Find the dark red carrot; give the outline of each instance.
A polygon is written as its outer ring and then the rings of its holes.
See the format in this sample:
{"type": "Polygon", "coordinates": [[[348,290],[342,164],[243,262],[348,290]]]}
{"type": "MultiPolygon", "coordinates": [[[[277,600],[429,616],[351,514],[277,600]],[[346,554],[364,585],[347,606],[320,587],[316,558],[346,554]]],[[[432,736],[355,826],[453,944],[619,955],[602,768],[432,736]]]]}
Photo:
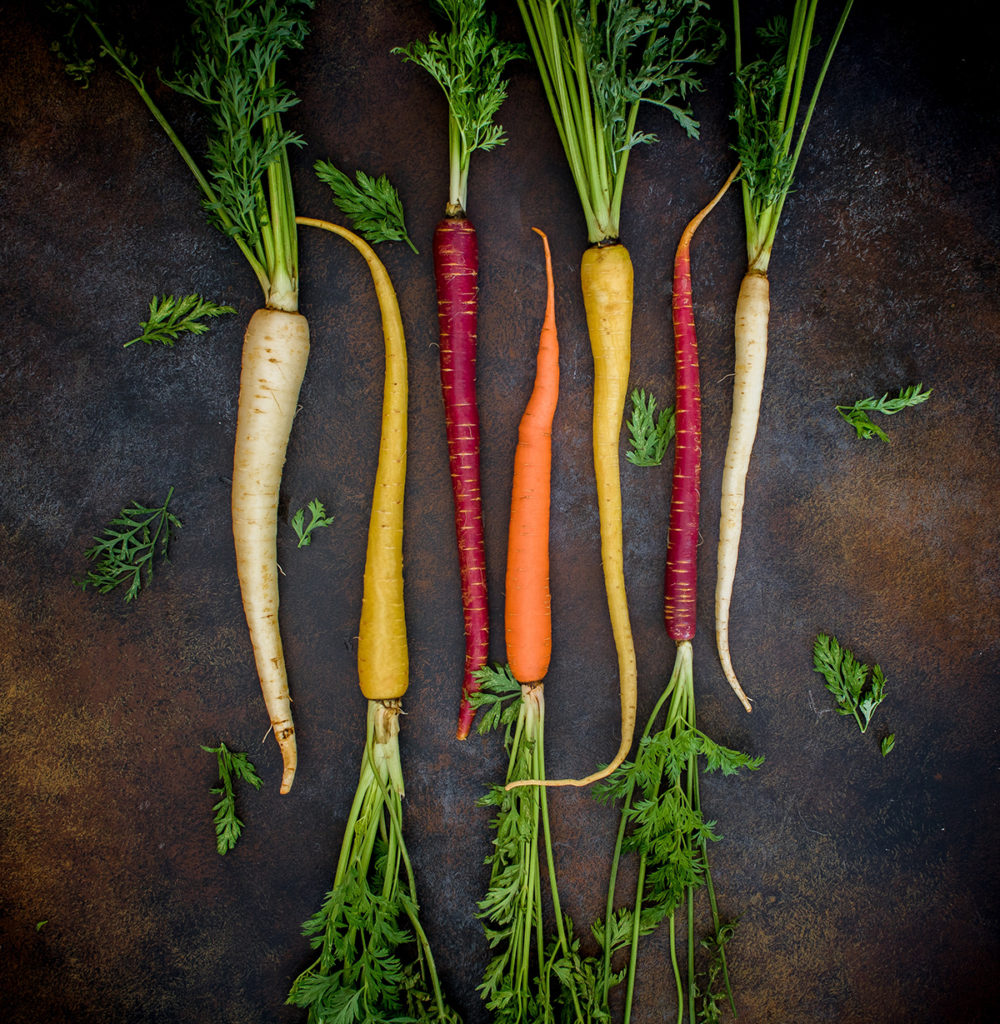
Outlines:
{"type": "Polygon", "coordinates": [[[668,635],[677,643],[694,639],[696,624],[697,565],[698,528],[700,506],[701,416],[699,369],[693,306],[690,261],[690,244],[696,229],[725,193],[739,170],[737,165],[716,197],[686,226],[679,242],[674,260],[672,308],[674,337],[676,404],[675,417],[676,428],[665,582],[664,614],[668,635]]]}
{"type": "Polygon", "coordinates": [[[475,384],[478,254],[475,230],[466,217],[470,157],[475,150],[491,150],[505,141],[502,129],[493,119],[506,96],[505,64],[521,55],[519,46],[499,40],[496,33],[496,17],[486,13],[485,0],[451,0],[434,6],[447,23],[447,30],[393,51],[423,68],[439,83],[448,101],[449,194],[444,217],[435,231],[434,256],[439,302],[441,372],[454,499],[467,653],[456,737],[466,739],[475,713],[468,696],[480,688],[474,674],[485,666],[488,655],[489,628],[479,469],[479,427],[475,384]]]}
{"type": "Polygon", "coordinates": [[[475,229],[466,216],[447,217],[437,225],[434,238],[434,262],[437,287],[440,342],[440,367],[454,503],[465,630],[465,667],[457,733],[459,740],[467,737],[475,713],[467,697],[480,688],[474,674],[487,663],[489,639],[489,621],[479,468],[479,418],[476,397],[476,359],[478,296],[478,247],[475,229]]]}
{"type": "Polygon", "coordinates": [[[624,797],[606,906],[603,970],[600,983],[604,1000],[616,977],[611,971],[612,933],[618,866],[628,835],[641,836],[630,934],[626,941],[628,962],[623,1021],[630,1022],[635,986],[641,921],[667,919],[677,999],[675,1020],[696,1021],[694,891],[706,886],[724,993],[732,1001],[721,926],[708,858],[707,841],[715,838],[704,822],[700,803],[698,757],[711,751],[728,774],[743,766],[755,768],[761,761],[714,743],[696,728],[692,641],[696,626],[697,549],[699,525],[701,437],[700,385],[690,266],[690,246],[695,230],[723,196],[739,170],[738,166],[712,201],[685,228],[675,254],[672,303],[676,386],[676,433],[665,581],[664,618],[669,636],[676,642],[675,666],[642,734],[635,760],[622,769],[617,788],[624,797]],[[678,953],[675,920],[678,913],[685,915],[687,936],[685,964],[678,953]]]}

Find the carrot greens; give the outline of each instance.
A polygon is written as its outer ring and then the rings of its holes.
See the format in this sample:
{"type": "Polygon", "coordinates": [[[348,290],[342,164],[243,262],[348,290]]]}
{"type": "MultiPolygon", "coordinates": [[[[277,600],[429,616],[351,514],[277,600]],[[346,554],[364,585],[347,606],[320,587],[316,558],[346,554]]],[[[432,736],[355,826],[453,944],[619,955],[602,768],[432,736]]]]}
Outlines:
{"type": "Polygon", "coordinates": [[[168,509],[174,491],[171,487],[163,504],[157,507],[149,507],[135,503],[124,508],[107,526],[101,536],[93,538],[95,543],[84,554],[96,565],[78,585],[83,589],[91,588],[101,593],[108,593],[121,586],[125,586],[124,602],[130,602],[137,597],[141,589],[152,582],[155,559],[167,560],[171,530],[181,528],[181,521],[168,509]]]}
{"type": "MultiPolygon", "coordinates": [[[[836,638],[825,634],[819,634],[815,639],[813,652],[814,668],[824,679],[826,687],[837,701],[839,714],[843,716],[853,716],[862,734],[866,732],[875,711],[885,698],[886,677],[881,667],[877,664],[872,667],[858,661],[852,651],[842,646],[836,638]]],[[[891,750],[891,743],[888,749],[883,749],[884,754],[891,750]]]]}
{"type": "Polygon", "coordinates": [[[630,435],[630,450],[625,454],[628,460],[636,466],[657,466],[661,464],[675,432],[676,422],[674,406],[666,407],[658,412],[656,398],[642,389],[635,389],[631,394],[632,414],[627,424],[630,435]]]}
{"type": "Polygon", "coordinates": [[[235,783],[241,780],[260,790],[262,782],[246,753],[230,751],[222,741],[218,747],[201,746],[202,751],[216,755],[219,775],[219,786],[211,789],[211,794],[221,797],[213,807],[217,847],[218,854],[224,855],[233,848],[242,833],[243,823],[236,814],[235,783]]]}
{"type": "Polygon", "coordinates": [[[888,416],[897,414],[905,409],[921,404],[929,398],[933,389],[923,389],[922,383],[901,388],[898,395],[892,398],[886,393],[880,398],[873,397],[860,400],[849,406],[845,405],[836,405],[836,410],[846,422],[856,430],[856,436],[861,439],[877,437],[888,444],[889,436],[870,417],[870,412],[888,416]]]}
{"type": "Polygon", "coordinates": [[[441,1024],[457,1024],[459,1018],[444,1002],[430,946],[419,919],[414,872],[402,834],[403,780],[398,741],[400,701],[368,701],[366,741],[359,783],[350,811],[333,884],[320,909],[302,927],[317,955],[315,961],[295,979],[286,1002],[308,1009],[309,1024],[336,1020],[364,1024],[435,1021],[441,1024]]]}
{"type": "Polygon", "coordinates": [[[334,205],[350,218],[355,230],[371,243],[404,240],[414,253],[418,252],[405,227],[403,207],[398,192],[385,175],[376,178],[360,170],[356,171],[354,180],[328,161],[318,161],[313,165],[317,177],[332,189],[334,205]]]}
{"type": "Polygon", "coordinates": [[[179,298],[172,295],[155,296],[150,300],[149,319],[141,322],[142,334],[124,343],[123,347],[129,347],[137,342],[142,342],[148,345],[158,342],[171,348],[183,334],[202,335],[209,330],[208,319],[237,312],[233,307],[220,305],[197,294],[189,294],[179,298]]]}
{"type": "Polygon", "coordinates": [[[524,55],[520,46],[500,40],[496,34],[496,17],[487,14],[485,0],[433,0],[431,5],[448,24],[448,32],[431,32],[426,41],[418,40],[392,51],[426,70],[444,91],[448,103],[449,189],[448,213],[454,215],[465,212],[468,199],[468,180],[472,154],[477,151],[489,151],[505,143],[503,127],[494,120],[507,95],[506,68],[511,61],[524,55]]]}
{"type": "Polygon", "coordinates": [[[716,59],[725,38],[704,0],[675,0],[653,3],[624,0],[584,3],[572,0],[517,0],[546,94],[582,205],[591,243],[618,239],[625,176],[629,154],[636,145],[656,142],[656,135],[636,129],[640,103],[649,103],[666,109],[690,137],[697,138],[699,129],[689,104],[691,94],[701,89],[698,72],[716,59]]]}
{"type": "MultiPolygon", "coordinates": [[[[613,900],[618,863],[623,854],[634,853],[639,859],[635,898],[626,921],[631,928],[626,994],[626,1020],[634,994],[639,938],[653,932],[665,920],[669,920],[671,956],[677,982],[679,1018],[684,1014],[685,990],[692,1022],[695,992],[693,931],[689,930],[686,950],[678,952],[674,927],[677,915],[692,917],[695,890],[706,887],[713,919],[713,935],[717,940],[724,925],[719,919],[708,861],[708,844],[718,840],[714,822],[703,818],[699,788],[699,758],[703,758],[705,770],[734,775],[742,768],[756,770],[764,760],[716,743],[696,726],[692,665],[689,645],[678,659],[670,679],[653,710],[640,740],[635,757],[599,786],[600,798],[615,801],[622,807],[605,923],[614,920],[613,900]]],[[[614,942],[606,940],[605,978],[611,978],[610,955],[614,942]]]]}
{"type": "MultiPolygon", "coordinates": [[[[545,790],[539,787],[509,789],[497,784],[478,803],[495,809],[493,849],[486,861],[490,868],[489,888],[477,907],[493,955],[478,989],[495,1024],[558,1020],[577,1005],[573,1020],[581,1020],[574,971],[569,967],[571,923],[562,915],[555,878],[554,855],[545,790]],[[543,923],[543,859],[555,918],[556,935],[546,940],[543,923]]],[[[505,783],[520,779],[544,779],[544,702],[542,686],[522,686],[507,667],[486,667],[477,673],[480,689],[470,696],[472,706],[482,712],[477,725],[480,735],[502,728],[508,761],[505,783]]]]}
{"type": "Polygon", "coordinates": [[[305,509],[301,508],[294,513],[291,520],[291,525],[298,538],[298,548],[306,547],[311,545],[313,531],[317,529],[331,526],[334,520],[332,516],[327,516],[325,507],[319,499],[313,499],[307,504],[311,519],[305,524],[305,509]]]}

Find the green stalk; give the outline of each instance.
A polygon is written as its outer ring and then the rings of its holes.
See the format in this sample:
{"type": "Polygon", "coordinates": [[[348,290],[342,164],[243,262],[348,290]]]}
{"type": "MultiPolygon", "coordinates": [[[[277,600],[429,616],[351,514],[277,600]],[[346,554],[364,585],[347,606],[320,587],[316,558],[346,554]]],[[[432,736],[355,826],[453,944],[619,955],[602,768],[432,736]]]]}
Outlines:
{"type": "Polygon", "coordinates": [[[478,907],[494,952],[479,991],[496,1021],[520,1024],[545,1011],[559,1020],[566,1011],[577,1024],[588,1019],[575,974],[577,964],[559,896],[549,811],[544,787],[505,788],[510,782],[545,778],[544,726],[545,716],[543,684],[519,685],[507,669],[486,668],[477,673],[482,689],[472,698],[477,710],[490,707],[479,719],[480,733],[505,725],[508,765],[504,785],[496,786],[479,802],[497,808],[489,888],[478,907]],[[542,867],[543,857],[555,921],[555,939],[547,959],[544,922],[542,867]]]}
{"type": "Polygon", "coordinates": [[[352,986],[360,984],[367,998],[362,1000],[365,1019],[396,1014],[401,991],[413,991],[413,986],[428,981],[434,1005],[433,1018],[442,1024],[456,1024],[455,1016],[445,1003],[430,946],[419,918],[415,879],[402,831],[402,773],[398,741],[398,702],[369,700],[365,744],[358,787],[348,817],[332,889],[322,909],[304,926],[320,956],[293,984],[288,1001],[308,1008],[311,1024],[319,1024],[325,1005],[355,991],[352,986]],[[363,892],[373,889],[383,901],[380,910],[398,930],[404,917],[411,927],[416,957],[406,960],[397,939],[386,939],[383,926],[365,919],[372,912],[363,892]],[[374,975],[365,970],[364,957],[395,957],[400,961],[402,978],[394,982],[391,991],[368,990],[374,975]],[[377,937],[384,944],[376,949],[371,945],[377,937]],[[375,858],[377,844],[384,846],[375,858]]]}
{"type": "MultiPolygon", "coordinates": [[[[517,0],[556,128],[580,199],[590,244],[609,244],[619,239],[624,180],[639,106],[644,101],[663,106],[678,114],[679,102],[692,83],[691,66],[711,62],[716,54],[710,37],[722,34],[694,3],[683,0],[670,4],[608,4],[602,9],[592,0],[587,11],[570,0],[517,0]],[[653,48],[660,36],[678,44],[673,60],[656,61],[653,48]],[[674,66],[683,66],[683,80],[675,78],[674,66]],[[641,7],[644,17],[636,18],[636,6],[641,7]]],[[[693,135],[697,127],[686,110],[679,118],[693,135]]]]}
{"type": "MultiPolygon", "coordinates": [[[[822,62],[804,114],[799,122],[799,112],[804,93],[806,72],[818,4],[818,0],[795,0],[790,24],[788,45],[782,67],[785,78],[779,101],[775,110],[760,109],[752,96],[748,107],[738,104],[735,116],[740,154],[745,164],[751,137],[768,123],[773,123],[778,141],[767,153],[757,154],[756,188],[747,175],[743,176],[743,201],[747,240],[748,268],[766,274],[785,202],[792,185],[794,176],[820,92],[854,0],[846,0],[822,62]],[[768,188],[775,179],[780,183],[776,192],[764,196],[760,183],[766,182],[768,188]]],[[[739,77],[744,70],[741,36],[739,0],[733,0],[736,72],[739,77]]]]}
{"type": "MultiPolygon", "coordinates": [[[[570,955],[570,946],[565,927],[558,890],[552,838],[547,803],[547,788],[543,786],[531,787],[538,796],[541,808],[542,829],[551,898],[559,946],[564,957],[569,961],[570,955]]],[[[545,780],[544,729],[545,709],[541,683],[536,688],[538,692],[538,722],[535,759],[533,767],[534,779],[545,780]]],[[[581,1005],[576,985],[569,974],[568,985],[575,1013],[575,1020],[579,1021],[583,1019],[581,1005]]],[[[539,947],[544,956],[544,940],[539,947]]]]}
{"type": "MultiPolygon", "coordinates": [[[[226,227],[233,228],[233,222],[223,209],[217,207],[217,197],[208,180],[147,90],[142,79],[122,59],[119,53],[110,43],[100,26],[88,14],[85,19],[101,43],[102,52],[114,61],[122,77],[131,84],[178,153],[192,174],[205,199],[219,209],[220,220],[226,227]]],[[[266,296],[269,286],[267,270],[243,239],[237,236],[234,240],[247,260],[266,296]]]]}

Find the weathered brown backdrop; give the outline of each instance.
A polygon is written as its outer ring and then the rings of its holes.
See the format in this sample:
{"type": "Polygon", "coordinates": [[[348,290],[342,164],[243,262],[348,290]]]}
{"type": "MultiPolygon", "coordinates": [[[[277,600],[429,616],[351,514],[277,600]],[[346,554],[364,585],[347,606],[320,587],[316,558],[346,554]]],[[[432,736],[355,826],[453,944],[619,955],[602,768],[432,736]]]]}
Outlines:
{"type": "MultiPolygon", "coordinates": [[[[10,1022],[292,1022],[303,1018],[282,999],[310,955],[299,930],[327,889],[360,757],[364,709],[352,661],[380,405],[382,354],[377,312],[364,264],[334,238],[302,233],[302,301],[315,341],[285,470],[280,538],[283,624],[300,733],[300,770],[291,795],[278,797],[280,762],[266,729],[236,584],[227,508],[241,331],[259,295],[234,246],[205,225],[189,175],[127,84],[105,69],[82,91],[62,73],[35,3],[13,0],[0,20],[0,242],[4,320],[0,369],[0,1006],[10,1022]],[[133,606],[74,588],[90,539],[125,502],[161,500],[171,485],[183,524],[169,564],[133,606]],[[154,293],[193,291],[236,305],[240,314],[173,349],[123,348],[154,293]],[[246,835],[228,857],[216,855],[210,818],[215,762],[198,748],[221,741],[250,753],[266,784],[240,795],[246,835]],[[288,516],[317,495],[337,517],[308,550],[296,550],[288,516]]],[[[980,1022],[997,1020],[998,486],[998,67],[979,4],[958,2],[917,18],[918,5],[857,3],[827,82],[772,261],[772,353],[752,471],[733,615],[733,654],[756,709],[747,717],[726,687],[710,640],[718,493],[728,414],[732,311],[744,260],[739,202],[729,198],[701,229],[693,253],[705,413],[701,625],[695,662],[701,724],[715,738],[767,756],[755,777],[704,781],[704,803],[725,837],[712,854],[723,913],[742,919],[730,956],[740,1018],[753,1024],[980,1022]],[[888,672],[888,696],[868,736],[837,714],[810,662],[813,636],[828,630],[888,672]],[[857,441],[833,406],[921,381],[935,390],[928,404],[888,422],[892,444],[857,441]],[[883,761],[877,739],[892,730],[898,745],[883,761]]],[[[498,738],[452,740],[462,661],[461,624],[437,358],[430,238],[446,192],[445,102],[428,76],[389,53],[433,27],[422,1],[320,3],[306,50],[286,67],[302,103],[288,120],[309,142],[293,159],[300,213],[335,213],[309,168],[316,158],[388,175],[401,191],[419,257],[400,245],[381,247],[399,293],[410,348],[412,393],[406,553],[412,674],[403,738],[408,836],[427,925],[450,997],[471,1023],[487,1019],[474,990],[488,954],[474,907],[486,879],[487,815],[474,801],[503,771],[498,738]]],[[[505,149],[474,157],[469,204],[482,247],[480,382],[487,545],[493,595],[494,659],[503,660],[501,591],[515,426],[527,395],[545,292],[536,225],[548,231],[554,249],[564,385],[556,424],[552,532],[555,651],[547,689],[549,771],[584,773],[618,745],[615,667],[599,567],[589,441],[590,362],[577,279],[585,228],[533,68],[526,61],[512,72],[505,149]]],[[[729,51],[695,102],[703,138],[691,142],[657,110],[643,117],[662,142],[636,151],[628,175],[623,234],[637,266],[633,381],[670,400],[669,265],[681,225],[716,189],[731,165],[729,51]]],[[[669,472],[623,466],[627,576],[642,682],[640,718],[662,685],[674,656],[660,619],[669,472]]],[[[615,816],[582,791],[552,795],[563,901],[582,931],[600,913],[615,816]]],[[[673,1020],[664,933],[648,939],[635,1021],[673,1020]]],[[[168,61],[177,10],[136,5],[136,46],[152,64],[168,61]]],[[[162,87],[156,94],[197,151],[200,117],[162,87]]],[[[500,5],[504,34],[520,30],[511,5],[500,5]]]]}

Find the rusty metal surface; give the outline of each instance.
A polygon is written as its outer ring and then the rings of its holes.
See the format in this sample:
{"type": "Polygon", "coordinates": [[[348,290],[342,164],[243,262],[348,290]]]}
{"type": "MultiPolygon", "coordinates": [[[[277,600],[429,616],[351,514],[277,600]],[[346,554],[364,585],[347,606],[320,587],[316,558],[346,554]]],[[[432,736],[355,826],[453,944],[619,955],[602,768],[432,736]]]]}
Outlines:
{"type": "MultiPolygon", "coordinates": [[[[231,244],[205,225],[187,173],[127,85],[104,70],[85,92],[62,74],[34,4],[16,0],[0,22],[0,246],[4,304],[0,404],[0,988],[9,1022],[296,1022],[303,1015],[282,1000],[309,953],[299,927],[325,894],[359,765],[364,710],[352,660],[380,401],[382,354],[377,312],[364,265],[334,239],[302,234],[302,303],[315,339],[284,477],[280,547],[283,623],[300,736],[300,771],[291,795],[279,798],[280,758],[268,738],[240,605],[227,519],[241,329],[257,301],[254,282],[231,244]],[[90,539],[126,501],[160,499],[171,485],[183,524],[169,564],[133,606],[74,588],[90,539]],[[154,293],[197,291],[238,307],[239,315],[172,349],[122,349],[154,293]],[[243,796],[244,839],[220,859],[210,829],[214,762],[198,746],[220,741],[251,753],[265,786],[243,796]],[[287,516],[320,495],[337,520],[308,550],[296,550],[287,516]]],[[[772,353],[752,470],[733,615],[733,656],[756,706],[748,717],[728,692],[710,640],[717,506],[728,413],[732,312],[743,264],[739,203],[729,200],[703,225],[693,249],[705,412],[700,623],[694,654],[701,724],[710,735],[768,758],[753,778],[704,780],[704,804],[726,838],[712,852],[722,911],[742,921],[729,956],[740,1019],[755,1024],[982,1022],[998,1019],[996,813],[1000,470],[997,61],[968,3],[942,24],[915,20],[908,4],[856,6],[824,92],[772,263],[772,353]],[[890,693],[867,736],[838,716],[811,665],[811,639],[822,629],[886,668],[890,693]],[[935,392],[925,407],[890,421],[891,445],[857,441],[832,407],[921,380],[935,392]],[[894,730],[897,750],[883,760],[877,737],[894,730]]],[[[487,814],[474,801],[503,771],[497,739],[452,740],[463,651],[437,357],[430,237],[446,196],[445,105],[430,79],[388,52],[431,28],[423,2],[320,4],[305,53],[288,68],[301,102],[291,120],[309,144],[293,161],[300,213],[334,213],[309,167],[316,158],[387,174],[400,189],[421,254],[382,246],[400,297],[410,350],[412,391],[405,555],[412,678],[403,735],[407,827],[428,932],[450,997],[470,1023],[487,1020],[474,989],[489,953],[474,914],[488,848],[487,814]]],[[[615,668],[600,576],[589,444],[590,362],[576,272],[586,233],[532,68],[526,62],[512,75],[505,149],[474,158],[469,202],[482,249],[480,386],[487,549],[493,593],[493,657],[503,659],[501,594],[515,425],[527,395],[545,292],[536,225],[553,244],[563,372],[555,441],[552,532],[554,655],[547,688],[550,772],[584,772],[618,745],[615,668]]],[[[728,67],[716,68],[696,102],[703,138],[691,142],[655,111],[645,121],[663,140],[632,157],[623,232],[637,270],[633,382],[670,396],[669,265],[681,225],[713,193],[729,168],[728,67]]],[[[642,718],[665,680],[673,656],[660,617],[669,473],[623,466],[627,578],[640,668],[642,718]]],[[[563,902],[582,932],[601,911],[615,818],[586,793],[562,791],[552,797],[563,902]]],[[[673,1019],[666,934],[648,939],[636,1023],[673,1019]]],[[[162,11],[150,4],[141,42],[153,61],[168,58],[162,11]]],[[[199,119],[161,89],[184,137],[198,138],[199,119]]]]}

